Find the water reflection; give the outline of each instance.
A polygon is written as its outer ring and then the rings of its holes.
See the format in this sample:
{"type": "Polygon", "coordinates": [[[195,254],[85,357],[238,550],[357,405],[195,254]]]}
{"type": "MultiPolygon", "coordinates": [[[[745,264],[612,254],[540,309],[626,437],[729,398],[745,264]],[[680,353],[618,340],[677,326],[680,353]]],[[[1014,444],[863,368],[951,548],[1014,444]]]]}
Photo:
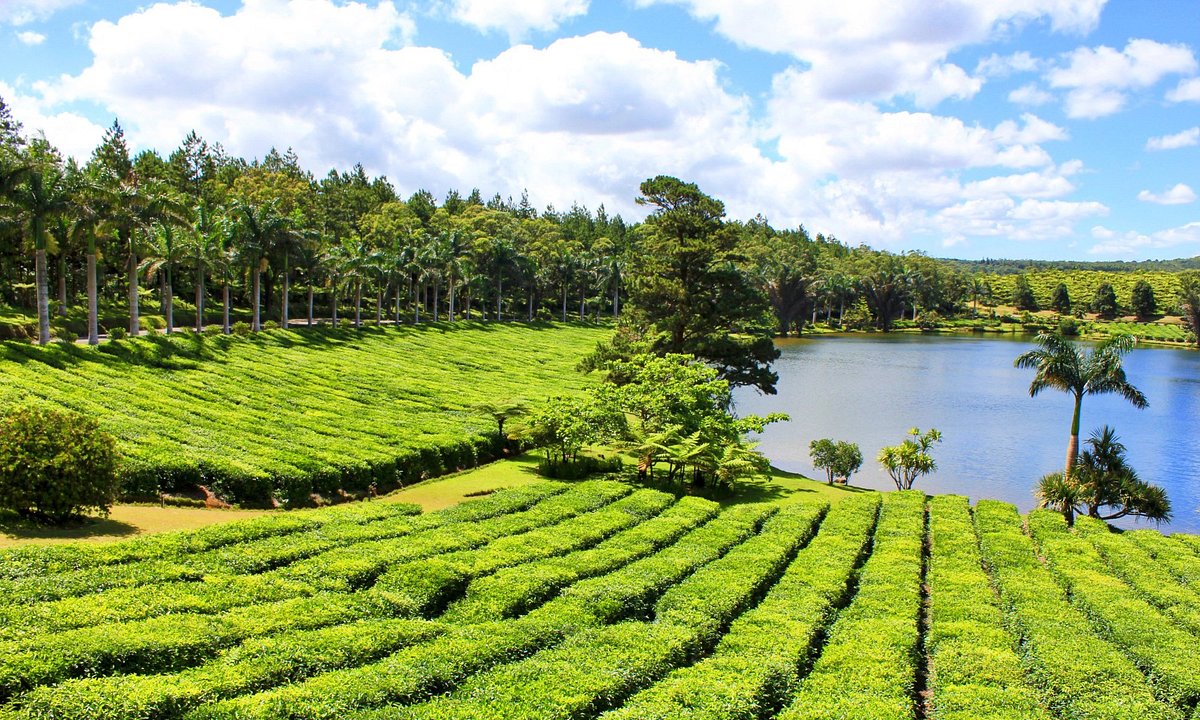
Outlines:
{"type": "MultiPolygon", "coordinates": [[[[780,341],[778,396],[763,396],[745,389],[736,392],[739,413],[788,412],[792,421],[768,427],[760,446],[778,467],[820,478],[808,458],[808,443],[823,436],[859,443],[865,466],[853,483],[885,490],[892,482],[873,459],[881,446],[899,443],[910,426],[940,428],[945,439],[935,450],[939,471],[918,481],[918,487],[932,493],[950,492],[1009,501],[1026,510],[1034,505],[1032,489],[1039,476],[1062,468],[1070,423],[1071,403],[1069,395],[1051,390],[1031,399],[1027,392],[1034,371],[1013,368],[1013,358],[1033,346],[1030,339],[900,336],[850,336],[780,341]]],[[[1182,350],[1138,348],[1125,359],[1128,378],[1147,395],[1151,407],[1139,411],[1117,396],[1089,396],[1083,401],[1082,439],[1104,423],[1114,426],[1128,450],[1128,459],[1144,478],[1165,487],[1174,505],[1175,521],[1160,528],[1166,531],[1200,532],[1200,447],[1195,430],[1200,414],[1200,353],[1182,350]]]]}

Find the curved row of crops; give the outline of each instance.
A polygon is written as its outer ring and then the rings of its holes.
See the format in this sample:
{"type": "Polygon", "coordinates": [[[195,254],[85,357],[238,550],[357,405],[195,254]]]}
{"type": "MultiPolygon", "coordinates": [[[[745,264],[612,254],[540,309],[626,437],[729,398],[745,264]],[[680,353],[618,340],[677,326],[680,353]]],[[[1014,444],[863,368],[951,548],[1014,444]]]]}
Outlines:
{"type": "Polygon", "coordinates": [[[1040,510],[1023,519],[1010,505],[917,493],[849,493],[841,500],[730,506],[607,481],[538,484],[498,493],[426,516],[409,506],[372,503],[253,520],[107,546],[30,548],[0,553],[0,718],[126,720],[469,718],[739,719],[1096,718],[1179,719],[1197,716],[1200,697],[1200,540],[1145,531],[1118,534],[1085,519],[1069,530],[1060,517],[1040,510]]]}
{"type": "Polygon", "coordinates": [[[312,491],[328,495],[339,489],[364,490],[373,483],[384,490],[498,456],[494,422],[470,409],[477,403],[515,397],[539,403],[549,396],[573,393],[590,380],[574,370],[574,362],[610,331],[600,326],[459,323],[452,330],[443,325],[334,331],[272,332],[249,338],[181,335],[114,342],[95,348],[56,344],[43,349],[18,343],[0,343],[0,407],[40,400],[94,417],[114,436],[129,459],[125,480],[127,494],[146,495],[205,484],[235,501],[263,501],[272,497],[305,501],[312,491]]]}

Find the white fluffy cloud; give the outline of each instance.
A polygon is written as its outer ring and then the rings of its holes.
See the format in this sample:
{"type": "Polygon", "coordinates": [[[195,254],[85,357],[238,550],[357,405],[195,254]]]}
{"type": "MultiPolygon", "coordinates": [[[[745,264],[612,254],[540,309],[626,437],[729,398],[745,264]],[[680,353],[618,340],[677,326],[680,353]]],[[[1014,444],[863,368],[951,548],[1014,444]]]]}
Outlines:
{"type": "Polygon", "coordinates": [[[1018,105],[1035,106],[1047,104],[1053,100],[1053,95],[1041,89],[1034,83],[1030,83],[1022,86],[1011,91],[1007,96],[1009,101],[1018,105]]]}
{"type": "Polygon", "coordinates": [[[81,115],[68,111],[54,112],[41,98],[22,93],[0,80],[0,95],[10,107],[14,118],[21,122],[23,134],[31,137],[43,135],[63,153],[83,161],[87,159],[102,137],[104,129],[81,115]]]}
{"type": "MultiPolygon", "coordinates": [[[[316,172],[361,161],[372,174],[386,173],[403,194],[424,186],[438,194],[451,187],[515,194],[528,187],[534,204],[567,207],[576,200],[638,218],[643,211],[631,202],[641,179],[667,173],[697,181],[705,191],[725,200],[731,216],[745,218],[762,211],[779,227],[800,223],[846,239],[904,250],[918,235],[953,244],[987,237],[1041,240],[1070,236],[1075,223],[1109,212],[1101,203],[1071,200],[1079,161],[1057,162],[1043,146],[1069,138],[1066,129],[1030,113],[989,127],[930,112],[887,111],[874,100],[900,86],[925,105],[945,96],[973,93],[981,82],[914,41],[921,28],[906,28],[914,64],[931,71],[918,82],[881,86],[859,97],[830,97],[835,77],[804,66],[777,75],[761,116],[755,118],[752,101],[726,87],[719,62],[684,60],[672,52],[647,47],[621,32],[560,39],[543,48],[520,44],[464,69],[439,49],[413,46],[414,23],[389,1],[373,5],[317,0],[249,0],[231,15],[190,3],[152,5],[119,20],[95,24],[89,42],[94,61],[80,73],[36,86],[39,96],[12,103],[19,119],[40,118],[53,142],[94,148],[102,129],[81,126],[66,140],[66,125],[79,117],[51,112],[61,103],[96,103],[122,120],[134,145],[170,152],[191,128],[237,155],[260,158],[270,147],[294,147],[304,164],[316,172]]],[[[961,24],[928,29],[934,46],[951,47],[964,26],[992,28],[1049,14],[1050,3],[1028,0],[1031,10],[981,22],[971,8],[959,7],[961,24]]]]}
{"type": "Polygon", "coordinates": [[[1188,46],[1162,43],[1145,39],[1132,39],[1121,51],[1105,46],[1091,48],[1081,47],[1066,55],[1062,64],[1047,73],[1046,78],[1051,87],[1067,90],[1066,110],[1069,117],[1091,119],[1113,114],[1125,106],[1128,91],[1151,87],[1168,75],[1192,73],[1197,69],[1197,61],[1188,46]]]}
{"type": "Polygon", "coordinates": [[[1181,80],[1177,86],[1167,93],[1166,99],[1171,102],[1200,102],[1200,77],[1193,77],[1181,80]]]}
{"type": "Polygon", "coordinates": [[[1179,183],[1162,193],[1153,193],[1147,190],[1142,190],[1136,198],[1140,201],[1162,205],[1175,205],[1190,204],[1198,198],[1195,193],[1187,184],[1179,183]]]}
{"type": "Polygon", "coordinates": [[[512,39],[523,37],[531,31],[551,31],[568,19],[587,14],[590,0],[448,0],[448,14],[454,19],[484,32],[499,30],[505,32],[512,39]]]}
{"type": "Polygon", "coordinates": [[[1192,146],[1200,144],[1200,125],[1174,134],[1164,136],[1152,137],[1146,142],[1146,150],[1169,150],[1192,146]]]}
{"type": "Polygon", "coordinates": [[[23,25],[48,18],[60,10],[80,3],[84,0],[3,0],[0,4],[0,24],[23,25]]]}
{"type": "Polygon", "coordinates": [[[46,40],[46,36],[41,33],[30,31],[24,31],[17,33],[18,40],[23,44],[29,46],[34,46],[39,45],[46,40]]]}
{"type": "Polygon", "coordinates": [[[1193,222],[1181,226],[1164,230],[1149,234],[1135,232],[1117,233],[1101,226],[1093,228],[1092,235],[1100,241],[1091,247],[1088,253],[1106,256],[1142,257],[1149,251],[1168,249],[1182,255],[1193,255],[1200,254],[1200,222],[1193,222]]]}
{"type": "MultiPolygon", "coordinates": [[[[717,32],[744,46],[790,55],[810,65],[818,95],[826,99],[886,99],[907,94],[922,107],[932,107],[947,98],[967,99],[979,91],[983,79],[969,76],[962,68],[946,61],[954,49],[981,42],[1021,24],[1046,18],[1055,31],[1086,31],[1096,26],[1105,0],[992,0],[985,3],[956,0],[942,0],[933,13],[925,0],[845,0],[841,2],[796,2],[792,0],[639,0],[639,4],[671,3],[683,6],[698,19],[714,21],[717,32]]],[[[1008,61],[1009,66],[1028,65],[1029,59],[1015,56],[1008,61]]],[[[978,73],[985,74],[1001,61],[985,63],[978,73]]]]}

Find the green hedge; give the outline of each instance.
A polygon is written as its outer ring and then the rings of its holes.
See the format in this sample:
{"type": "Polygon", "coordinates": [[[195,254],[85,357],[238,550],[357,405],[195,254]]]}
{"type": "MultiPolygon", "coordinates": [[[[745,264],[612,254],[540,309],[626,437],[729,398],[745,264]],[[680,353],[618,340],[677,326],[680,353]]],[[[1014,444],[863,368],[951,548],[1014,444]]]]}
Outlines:
{"type": "Polygon", "coordinates": [[[493,575],[472,580],[468,586],[464,598],[450,607],[442,617],[447,622],[480,622],[511,617],[532,609],[572,582],[613,571],[676,540],[686,532],[711,519],[719,512],[719,506],[711,501],[694,497],[685,497],[660,515],[612,537],[594,548],[498,571],[493,575]]]}
{"type": "Polygon", "coordinates": [[[1087,540],[1068,531],[1061,513],[1036,509],[1027,516],[1029,529],[1051,571],[1067,591],[1072,603],[1086,614],[1102,634],[1123,650],[1147,675],[1158,696],[1187,710],[1200,701],[1200,656],[1197,652],[1197,637],[1175,626],[1174,621],[1131,591],[1128,585],[1105,571],[1106,565],[1100,554],[1087,540]]]}
{"type": "Polygon", "coordinates": [[[982,556],[999,591],[1010,624],[1020,639],[1022,656],[1032,679],[1047,697],[1052,711],[1059,716],[1089,720],[1164,720],[1182,717],[1176,708],[1157,700],[1142,673],[1115,647],[1096,635],[1086,617],[1069,603],[1066,594],[1036,556],[1032,541],[1022,533],[1022,521],[1013,505],[982,499],[976,506],[975,518],[982,556]]]}
{"type": "Polygon", "coordinates": [[[271,691],[227,700],[197,708],[188,715],[189,720],[304,720],[341,718],[355,709],[416,702],[455,686],[468,677],[495,665],[511,662],[556,644],[583,630],[627,618],[648,615],[656,599],[671,586],[752,536],[776,509],[767,506],[749,505],[730,508],[708,523],[692,531],[658,553],[625,566],[612,573],[573,584],[558,597],[519,619],[462,626],[429,644],[406,649],[379,662],[352,669],[336,671],[271,691]]]}
{"type": "Polygon", "coordinates": [[[879,506],[878,494],[852,496],[834,505],[821,524],[819,534],[796,557],[759,605],[736,620],[717,646],[712,656],[694,665],[677,670],[658,683],[635,695],[621,708],[604,715],[605,720],[751,720],[772,715],[785,703],[799,678],[799,669],[808,667],[818,641],[832,619],[837,607],[848,594],[852,573],[870,542],[879,506]]]}
{"type": "Polygon", "coordinates": [[[867,717],[877,720],[914,717],[922,575],[922,549],[925,521],[925,494],[915,491],[885,493],[875,536],[873,550],[862,569],[858,589],[852,601],[833,624],[828,641],[787,709],[778,716],[782,719],[867,717]]]}
{"type": "Polygon", "coordinates": [[[247,641],[205,664],[174,674],[130,675],[68,681],[56,686],[39,688],[21,697],[20,719],[87,718],[91,720],[161,720],[178,717],[190,709],[204,703],[265,689],[343,667],[364,664],[411,645],[431,640],[445,632],[445,627],[425,621],[385,619],[381,620],[360,620],[317,630],[287,632],[274,636],[247,641]]]}
{"type": "Polygon", "coordinates": [[[1172,537],[1165,537],[1155,530],[1140,529],[1127,532],[1122,535],[1147,552],[1185,585],[1195,591],[1200,593],[1200,563],[1188,545],[1172,537]]]}
{"type": "Polygon", "coordinates": [[[1076,520],[1075,528],[1077,533],[1091,541],[1112,571],[1129,585],[1142,597],[1155,605],[1175,621],[1196,635],[1200,637],[1200,596],[1185,586],[1161,564],[1142,548],[1131,542],[1124,535],[1112,533],[1105,522],[1082,516],[1076,520]]]}
{"type": "Polygon", "coordinates": [[[926,639],[926,650],[929,656],[929,681],[930,697],[927,716],[933,720],[1008,720],[1013,717],[1034,720],[1048,719],[1050,715],[1040,704],[1036,691],[1028,683],[1015,650],[1016,640],[1006,629],[1002,612],[987,575],[983,570],[967,497],[945,495],[934,497],[930,503],[930,557],[927,576],[929,628],[926,639]]]}
{"type": "Polygon", "coordinates": [[[731,549],[726,555],[701,568],[664,594],[656,605],[654,623],[627,622],[582,633],[553,648],[546,649],[525,660],[476,675],[451,694],[409,709],[388,708],[347,716],[356,720],[393,717],[408,718],[483,720],[524,717],[548,720],[587,717],[620,703],[621,699],[710,648],[720,631],[777,579],[801,545],[811,538],[828,505],[799,505],[785,507],[764,525],[760,533],[731,549]]]}

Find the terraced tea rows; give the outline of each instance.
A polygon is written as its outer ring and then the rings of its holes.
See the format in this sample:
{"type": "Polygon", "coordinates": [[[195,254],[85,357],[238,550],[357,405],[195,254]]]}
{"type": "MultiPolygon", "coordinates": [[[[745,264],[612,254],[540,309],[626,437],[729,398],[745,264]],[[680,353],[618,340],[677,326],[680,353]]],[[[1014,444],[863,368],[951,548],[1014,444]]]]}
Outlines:
{"type": "Polygon", "coordinates": [[[264,518],[115,545],[26,549],[1,553],[0,716],[3,720],[417,718],[787,719],[1195,718],[1200,697],[1197,622],[1200,612],[1200,542],[1189,536],[1164,537],[1149,530],[1118,534],[1087,518],[1069,530],[1060,516],[1038,511],[1023,519],[1011,506],[983,500],[973,512],[963,497],[927,498],[917,492],[848,494],[836,503],[719,505],[610,481],[528,485],[424,516],[405,506],[370,504],[264,518]]]}
{"type": "Polygon", "coordinates": [[[575,371],[576,361],[610,331],[603,327],[462,323],[451,329],[438,325],[354,331],[273,332],[250,338],[184,335],[108,343],[96,349],[55,344],[42,349],[20,343],[0,343],[0,406],[38,400],[93,416],[118,439],[128,458],[126,491],[144,495],[207,484],[234,501],[262,501],[271,498],[306,500],[312,491],[329,494],[340,488],[362,491],[374,483],[382,490],[496,457],[495,423],[470,409],[475,403],[521,397],[533,402],[574,392],[591,380],[575,371]]]}

